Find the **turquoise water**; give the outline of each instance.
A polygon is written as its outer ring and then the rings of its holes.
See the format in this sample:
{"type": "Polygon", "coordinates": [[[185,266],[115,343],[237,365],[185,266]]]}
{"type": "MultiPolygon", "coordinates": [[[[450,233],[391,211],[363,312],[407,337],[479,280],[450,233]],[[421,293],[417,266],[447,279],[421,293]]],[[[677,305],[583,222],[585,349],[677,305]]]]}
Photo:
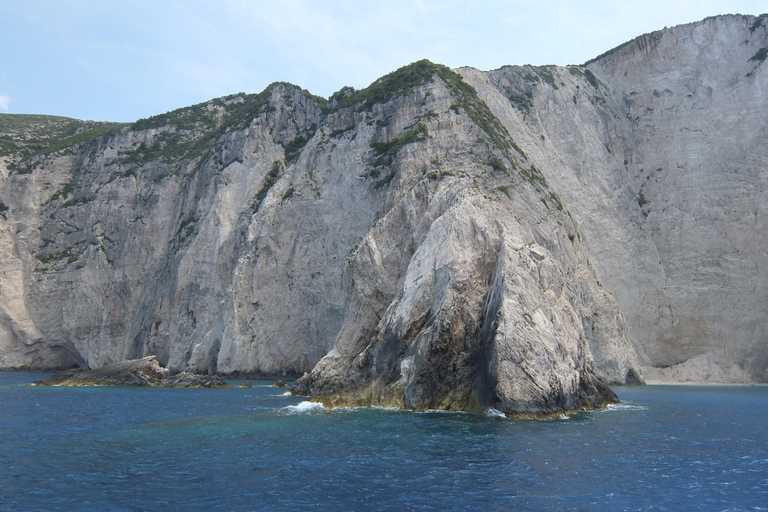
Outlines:
{"type": "Polygon", "coordinates": [[[321,409],[259,381],[251,388],[209,389],[89,388],[40,388],[23,386],[41,375],[0,373],[0,511],[93,510],[213,510],[230,511],[307,509],[318,510],[768,510],[768,387],[669,387],[615,388],[624,404],[603,412],[580,413],[564,419],[546,421],[514,420],[491,416],[434,412],[418,413],[377,409],[321,409]]]}

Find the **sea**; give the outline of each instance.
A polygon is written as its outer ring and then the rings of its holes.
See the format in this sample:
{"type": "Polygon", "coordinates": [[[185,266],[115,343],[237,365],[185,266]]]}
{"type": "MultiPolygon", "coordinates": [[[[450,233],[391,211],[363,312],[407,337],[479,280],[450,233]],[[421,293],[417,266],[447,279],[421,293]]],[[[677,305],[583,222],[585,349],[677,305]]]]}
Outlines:
{"type": "Polygon", "coordinates": [[[547,420],[509,419],[492,411],[487,414],[405,411],[377,408],[325,408],[272,386],[272,381],[253,381],[253,387],[215,389],[100,387],[27,387],[45,374],[0,373],[0,511],[266,511],[319,510],[340,511],[473,510],[482,511],[768,511],[768,386],[654,386],[614,388],[623,403],[602,411],[584,412],[547,420]]]}

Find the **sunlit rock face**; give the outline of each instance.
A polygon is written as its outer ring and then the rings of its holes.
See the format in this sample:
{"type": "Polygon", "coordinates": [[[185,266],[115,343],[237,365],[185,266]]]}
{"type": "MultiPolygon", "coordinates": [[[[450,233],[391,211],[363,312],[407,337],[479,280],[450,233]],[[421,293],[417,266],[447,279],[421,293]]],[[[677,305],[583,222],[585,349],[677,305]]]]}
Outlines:
{"type": "Polygon", "coordinates": [[[484,74],[469,69],[461,71],[546,177],[580,225],[589,253],[605,287],[614,295],[627,322],[628,334],[637,350],[647,379],[728,382],[768,381],[768,345],[766,341],[766,235],[766,157],[765,133],[768,117],[765,92],[768,85],[766,17],[721,16],[643,36],[589,63],[585,70],[577,68],[547,68],[553,79],[525,80],[526,68],[504,68],[484,74]],[[512,95],[527,97],[531,110],[521,109],[512,95]],[[594,75],[580,76],[587,69],[594,75]]]}
{"type": "Polygon", "coordinates": [[[40,117],[4,116],[0,178],[0,368],[93,367],[152,355],[173,371],[303,377],[295,389],[330,404],[381,404],[408,408],[497,409],[510,414],[533,415],[601,406],[616,399],[606,383],[641,382],[643,377],[724,381],[767,380],[762,287],[764,182],[762,48],[768,45],[763,18],[726,16],[646,35],[583,67],[508,67],[484,73],[467,67],[455,71],[424,61],[400,69],[361,91],[343,89],[328,102],[288,84],[274,84],[258,95],[234,95],[123,126],[40,117]]]}

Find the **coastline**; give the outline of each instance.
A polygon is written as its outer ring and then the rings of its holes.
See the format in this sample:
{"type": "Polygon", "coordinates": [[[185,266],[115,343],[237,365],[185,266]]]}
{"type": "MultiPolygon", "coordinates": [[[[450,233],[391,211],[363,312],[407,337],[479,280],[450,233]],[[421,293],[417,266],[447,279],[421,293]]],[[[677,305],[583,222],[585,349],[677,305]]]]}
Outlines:
{"type": "Polygon", "coordinates": [[[700,381],[671,381],[659,379],[646,379],[646,386],[696,386],[719,387],[729,386],[733,387],[768,386],[768,383],[750,382],[722,382],[700,381]]]}

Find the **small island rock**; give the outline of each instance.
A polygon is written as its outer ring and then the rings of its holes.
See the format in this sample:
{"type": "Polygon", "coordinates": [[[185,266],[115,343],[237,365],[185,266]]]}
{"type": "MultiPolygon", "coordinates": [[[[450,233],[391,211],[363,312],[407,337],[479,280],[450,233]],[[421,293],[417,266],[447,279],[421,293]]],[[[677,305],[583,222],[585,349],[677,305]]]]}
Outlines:
{"type": "Polygon", "coordinates": [[[173,375],[157,361],[156,356],[149,356],[144,358],[110,364],[94,369],[72,369],[57,373],[47,378],[33,383],[37,386],[142,386],[165,387],[231,387],[222,377],[215,375],[206,375],[183,372],[173,375]]]}

